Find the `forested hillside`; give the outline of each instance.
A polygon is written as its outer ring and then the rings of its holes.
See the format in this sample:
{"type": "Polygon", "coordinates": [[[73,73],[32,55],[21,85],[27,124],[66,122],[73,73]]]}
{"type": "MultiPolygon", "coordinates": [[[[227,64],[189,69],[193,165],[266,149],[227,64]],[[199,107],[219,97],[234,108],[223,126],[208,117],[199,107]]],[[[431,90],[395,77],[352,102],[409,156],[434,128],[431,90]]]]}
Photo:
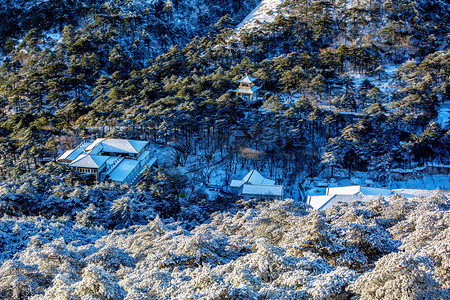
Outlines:
{"type": "Polygon", "coordinates": [[[396,196],[367,203],[342,205],[322,212],[313,212],[303,203],[308,181],[320,175],[331,180],[362,175],[376,186],[392,186],[392,170],[450,165],[450,125],[448,121],[450,97],[450,5],[441,0],[334,0],[285,0],[273,10],[263,6],[236,28],[260,1],[119,0],[115,1],[86,0],[36,1],[0,1],[0,216],[0,299],[281,299],[433,299],[449,299],[449,201],[443,194],[411,200],[396,196]],[[64,150],[74,148],[80,141],[100,137],[149,140],[161,168],[146,171],[140,184],[131,187],[88,183],[67,168],[52,162],[64,150]],[[225,185],[250,169],[257,169],[285,186],[285,195],[295,200],[257,202],[231,201],[225,185]],[[252,102],[241,99],[233,91],[245,73],[259,79],[260,98],[252,102]],[[221,190],[212,196],[204,191],[211,184],[221,190]]]}
{"type": "Polygon", "coordinates": [[[168,143],[176,139],[186,153],[193,146],[226,150],[224,157],[232,165],[237,159],[248,165],[283,165],[282,169],[270,171],[276,177],[290,177],[290,169],[303,176],[319,172],[324,165],[317,166],[326,152],[324,163],[340,169],[366,171],[375,170],[374,179],[388,180],[389,168],[414,166],[435,161],[447,164],[449,144],[448,124],[435,124],[440,104],[448,101],[449,61],[448,43],[449,6],[439,1],[370,1],[351,5],[338,1],[285,1],[277,13],[274,21],[246,31],[235,32],[232,26],[240,21],[225,11],[235,12],[246,10],[234,1],[220,10],[215,3],[189,3],[190,11],[184,2],[166,2],[164,8],[157,2],[108,2],[84,15],[74,14],[77,20],[61,28],[33,27],[23,38],[18,34],[8,39],[3,48],[9,53],[1,67],[0,92],[2,104],[2,165],[9,173],[12,165],[20,170],[30,170],[30,161],[39,164],[44,157],[55,157],[57,149],[67,148],[67,142],[104,134],[104,126],[127,126],[128,133],[112,131],[111,136],[138,136],[168,143]],[[263,101],[248,105],[229,91],[246,72],[259,78],[264,92],[263,101]],[[244,136],[240,145],[228,137],[244,136]],[[159,56],[154,56],[170,45],[171,49],[159,56]],[[295,101],[284,101],[290,95],[296,95],[295,101]],[[205,11],[211,20],[200,20],[205,11]],[[198,34],[185,46],[183,41],[198,34]],[[300,166],[297,158],[307,156],[300,166]],[[219,21],[212,25],[214,14],[219,21]],[[199,24],[198,29],[188,24],[199,24]]]}

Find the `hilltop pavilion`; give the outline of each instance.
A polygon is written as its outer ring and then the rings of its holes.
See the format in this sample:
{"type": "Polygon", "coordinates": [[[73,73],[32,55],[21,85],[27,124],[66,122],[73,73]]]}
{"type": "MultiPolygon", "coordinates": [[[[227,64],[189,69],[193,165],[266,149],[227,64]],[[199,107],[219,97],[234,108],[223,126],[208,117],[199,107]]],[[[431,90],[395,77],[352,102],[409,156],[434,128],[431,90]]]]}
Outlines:
{"type": "Polygon", "coordinates": [[[246,75],[245,77],[237,81],[240,83],[239,88],[234,90],[236,94],[244,99],[253,100],[255,100],[257,96],[257,91],[262,87],[255,86],[254,83],[257,79],[246,75]]]}

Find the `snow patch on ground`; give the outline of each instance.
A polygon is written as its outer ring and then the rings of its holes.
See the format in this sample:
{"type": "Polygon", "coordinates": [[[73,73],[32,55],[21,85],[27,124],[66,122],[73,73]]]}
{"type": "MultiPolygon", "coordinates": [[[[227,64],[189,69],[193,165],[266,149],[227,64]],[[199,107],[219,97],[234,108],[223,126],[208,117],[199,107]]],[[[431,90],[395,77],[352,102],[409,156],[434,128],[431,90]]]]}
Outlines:
{"type": "Polygon", "coordinates": [[[236,27],[236,30],[249,29],[257,27],[262,23],[270,23],[274,21],[278,7],[282,4],[284,0],[262,0],[258,6],[236,27]]]}
{"type": "Polygon", "coordinates": [[[438,113],[437,121],[441,126],[442,128],[446,128],[450,127],[450,102],[447,102],[443,103],[439,106],[438,113]]]}
{"type": "Polygon", "coordinates": [[[51,32],[47,33],[46,34],[47,39],[53,40],[54,41],[61,42],[62,40],[62,36],[60,32],[56,32],[50,33],[51,32]]]}
{"type": "Polygon", "coordinates": [[[450,189],[450,176],[446,175],[432,175],[428,176],[424,176],[423,178],[412,178],[407,181],[394,181],[392,184],[392,188],[398,188],[421,189],[437,189],[435,188],[444,189],[450,189]]]}
{"type": "Polygon", "coordinates": [[[354,84],[355,89],[359,88],[364,80],[368,79],[376,88],[377,86],[384,95],[386,101],[390,101],[392,95],[398,88],[395,83],[396,72],[399,65],[387,65],[383,67],[382,74],[379,76],[369,76],[366,74],[354,71],[348,71],[344,74],[351,78],[354,84]]]}
{"type": "Polygon", "coordinates": [[[378,87],[381,91],[383,93],[387,95],[392,95],[397,89],[398,88],[395,83],[396,72],[398,67],[398,65],[389,65],[391,66],[386,66],[384,70],[385,79],[376,81],[373,84],[378,87]]]}
{"type": "Polygon", "coordinates": [[[346,7],[347,9],[356,8],[360,8],[368,6],[368,3],[369,5],[371,1],[365,0],[347,0],[346,3],[346,7]]]}

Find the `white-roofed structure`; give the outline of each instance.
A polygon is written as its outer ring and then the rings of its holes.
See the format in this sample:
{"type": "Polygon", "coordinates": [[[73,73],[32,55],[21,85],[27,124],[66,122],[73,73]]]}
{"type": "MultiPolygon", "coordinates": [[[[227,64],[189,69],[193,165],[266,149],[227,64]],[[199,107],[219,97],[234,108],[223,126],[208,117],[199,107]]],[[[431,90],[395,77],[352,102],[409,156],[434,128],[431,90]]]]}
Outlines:
{"type": "Polygon", "coordinates": [[[325,195],[322,195],[318,196],[309,196],[307,201],[310,206],[317,210],[319,210],[323,209],[328,202],[334,197],[334,195],[332,196],[325,195]]]}
{"type": "Polygon", "coordinates": [[[348,203],[358,201],[363,202],[367,202],[379,196],[377,195],[365,195],[361,194],[345,195],[340,195],[334,194],[336,195],[316,196],[312,196],[308,198],[308,202],[314,209],[319,210],[330,208],[339,203],[348,203]]]}
{"type": "Polygon", "coordinates": [[[360,195],[377,195],[388,196],[393,194],[392,190],[380,188],[366,187],[365,187],[357,185],[356,186],[334,187],[327,188],[326,195],[355,195],[359,194],[360,195]]]}
{"type": "Polygon", "coordinates": [[[98,180],[101,173],[105,170],[106,166],[106,161],[110,158],[105,156],[93,155],[82,153],[76,159],[72,161],[69,165],[73,170],[81,174],[92,174],[98,180]]]}
{"type": "Polygon", "coordinates": [[[93,168],[98,169],[104,165],[109,158],[110,157],[104,156],[85,154],[83,154],[78,157],[73,162],[68,165],[72,167],[93,168]]]}
{"type": "Polygon", "coordinates": [[[108,180],[118,184],[122,184],[127,183],[132,184],[136,182],[140,179],[140,175],[145,167],[153,165],[156,161],[156,158],[152,158],[149,151],[145,151],[149,142],[144,141],[115,139],[110,139],[100,138],[90,143],[84,142],[74,150],[68,150],[58,157],[57,162],[68,165],[73,170],[81,174],[94,174],[98,182],[108,180]]]}
{"type": "Polygon", "coordinates": [[[242,181],[245,183],[253,184],[254,185],[274,185],[275,183],[275,181],[273,180],[267,179],[262,176],[257,170],[252,170],[244,177],[242,181]]]}
{"type": "Polygon", "coordinates": [[[85,152],[89,153],[93,151],[92,150],[98,146],[101,142],[105,140],[105,138],[99,138],[95,140],[89,145],[85,148],[85,152]]]}
{"type": "Polygon", "coordinates": [[[68,165],[69,164],[84,152],[81,150],[75,149],[71,149],[73,150],[68,150],[58,157],[57,160],[59,163],[68,165]]]}
{"type": "Polygon", "coordinates": [[[256,99],[256,93],[260,88],[261,87],[253,86],[248,88],[239,87],[239,88],[234,90],[235,93],[242,96],[244,95],[245,96],[250,97],[250,99],[253,99],[254,96],[256,99]]]}
{"type": "Polygon", "coordinates": [[[333,206],[340,202],[345,202],[347,203],[357,201],[366,202],[379,196],[389,196],[393,194],[393,191],[388,189],[368,187],[358,186],[346,186],[342,187],[331,187],[326,189],[326,195],[320,196],[312,196],[308,197],[308,203],[315,209],[320,210],[332,207],[333,206]]]}
{"type": "Polygon", "coordinates": [[[259,200],[274,199],[281,200],[283,196],[283,185],[261,185],[243,184],[242,191],[239,196],[245,200],[255,199],[259,200]]]}
{"type": "Polygon", "coordinates": [[[283,186],[279,185],[275,185],[275,182],[276,181],[264,178],[257,170],[252,170],[246,174],[242,180],[232,180],[230,184],[231,189],[234,195],[245,200],[254,199],[261,200],[272,199],[276,199],[280,200],[283,199],[283,186]]]}
{"type": "MultiPolygon", "coordinates": [[[[407,198],[424,197],[428,197],[432,195],[437,191],[433,189],[395,189],[392,191],[396,194],[402,195],[403,196],[407,198]]],[[[448,194],[449,190],[444,190],[444,194],[448,194]]]]}
{"type": "Polygon", "coordinates": [[[85,153],[96,154],[102,153],[103,155],[116,156],[132,157],[136,157],[142,154],[149,142],[143,141],[132,140],[118,139],[108,139],[100,138],[95,140],[95,141],[85,149],[85,153]]]}
{"type": "Polygon", "coordinates": [[[257,95],[257,91],[261,88],[257,86],[255,86],[253,82],[257,80],[258,79],[246,75],[245,77],[237,81],[240,83],[239,88],[233,90],[237,95],[243,98],[247,99],[252,100],[256,99],[257,95]]]}
{"type": "Polygon", "coordinates": [[[236,188],[236,189],[242,186],[245,182],[242,180],[231,180],[230,187],[233,188],[231,189],[236,188]]]}
{"type": "Polygon", "coordinates": [[[307,201],[315,210],[322,210],[333,206],[341,202],[344,203],[348,203],[356,201],[367,202],[379,196],[387,197],[396,194],[398,194],[407,198],[423,197],[427,197],[436,192],[436,190],[416,189],[398,189],[392,190],[388,189],[358,186],[345,186],[343,187],[331,187],[326,189],[326,195],[314,196],[309,196],[307,201]]]}
{"type": "Polygon", "coordinates": [[[139,162],[140,161],[129,159],[124,159],[122,162],[109,173],[107,178],[113,182],[119,184],[123,183],[128,175],[131,171],[132,170],[138,166],[139,162]]]}

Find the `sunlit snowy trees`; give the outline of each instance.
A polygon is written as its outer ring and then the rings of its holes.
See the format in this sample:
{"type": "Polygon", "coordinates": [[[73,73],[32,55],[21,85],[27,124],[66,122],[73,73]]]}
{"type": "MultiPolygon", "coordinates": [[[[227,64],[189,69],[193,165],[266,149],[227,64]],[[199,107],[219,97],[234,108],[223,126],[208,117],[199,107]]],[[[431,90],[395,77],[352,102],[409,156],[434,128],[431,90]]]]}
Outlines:
{"type": "Polygon", "coordinates": [[[437,282],[433,277],[433,266],[427,257],[416,257],[410,254],[401,252],[387,255],[383,257],[375,263],[375,268],[371,271],[364,274],[355,282],[349,288],[360,295],[360,299],[448,299],[449,295],[448,292],[444,292],[437,282]]]}
{"type": "MultiPolygon", "coordinates": [[[[36,299],[77,299],[81,298],[110,299],[220,298],[273,299],[286,298],[295,299],[408,299],[449,299],[448,225],[449,199],[439,192],[427,198],[407,199],[399,196],[379,197],[364,204],[357,203],[341,204],[322,212],[309,211],[304,204],[290,200],[257,203],[243,202],[230,211],[214,214],[209,221],[188,231],[182,223],[164,220],[157,216],[147,224],[106,232],[98,228],[90,236],[78,234],[81,224],[61,223],[63,231],[52,231],[52,237],[45,235],[51,227],[27,233],[34,236],[26,238],[26,230],[21,233],[27,241],[26,245],[16,248],[14,256],[3,257],[0,269],[0,295],[5,298],[20,299],[32,296],[36,299]]],[[[13,245],[19,242],[12,239],[13,233],[2,227],[2,237],[13,245]]]]}

